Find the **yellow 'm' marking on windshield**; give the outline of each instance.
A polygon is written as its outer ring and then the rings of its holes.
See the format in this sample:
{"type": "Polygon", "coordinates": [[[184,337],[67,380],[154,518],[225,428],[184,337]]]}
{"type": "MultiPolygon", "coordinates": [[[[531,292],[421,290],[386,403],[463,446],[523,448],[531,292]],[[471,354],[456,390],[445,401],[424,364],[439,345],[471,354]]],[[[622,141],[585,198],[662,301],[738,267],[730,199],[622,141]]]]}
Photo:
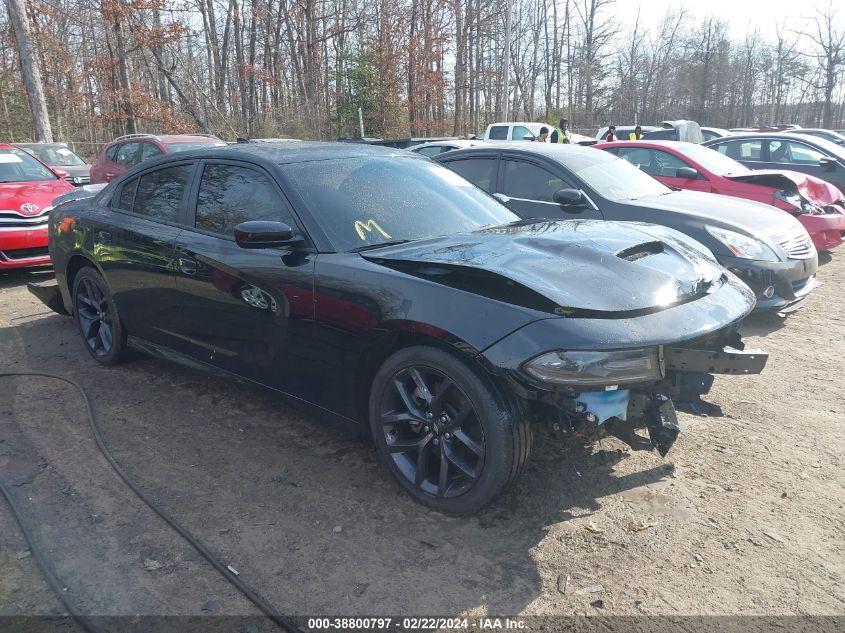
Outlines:
{"type": "Polygon", "coordinates": [[[361,240],[366,240],[367,238],[365,234],[373,231],[374,230],[381,234],[384,237],[388,239],[392,237],[385,231],[380,226],[375,220],[371,219],[365,222],[358,220],[354,221],[354,227],[361,240]]]}

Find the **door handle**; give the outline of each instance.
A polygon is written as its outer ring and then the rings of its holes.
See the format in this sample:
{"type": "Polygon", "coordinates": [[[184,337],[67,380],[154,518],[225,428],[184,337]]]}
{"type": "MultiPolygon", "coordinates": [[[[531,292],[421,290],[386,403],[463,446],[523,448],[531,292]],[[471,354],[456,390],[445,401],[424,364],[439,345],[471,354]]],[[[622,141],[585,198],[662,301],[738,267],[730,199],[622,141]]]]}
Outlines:
{"type": "Polygon", "coordinates": [[[198,270],[198,265],[196,261],[191,259],[179,258],[177,263],[179,270],[183,273],[187,275],[195,275],[198,270]]]}

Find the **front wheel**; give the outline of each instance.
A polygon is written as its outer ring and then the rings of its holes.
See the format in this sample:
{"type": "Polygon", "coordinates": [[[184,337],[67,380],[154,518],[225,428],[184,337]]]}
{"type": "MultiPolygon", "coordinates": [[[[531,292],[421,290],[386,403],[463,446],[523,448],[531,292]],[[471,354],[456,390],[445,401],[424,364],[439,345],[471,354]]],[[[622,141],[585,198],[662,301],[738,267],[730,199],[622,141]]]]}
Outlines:
{"type": "Polygon", "coordinates": [[[83,267],[76,275],[73,286],[73,298],[74,316],[88,352],[101,364],[110,365],[117,363],[123,358],[125,351],[125,334],[110,289],[101,275],[93,267],[83,267]]]}
{"type": "Polygon", "coordinates": [[[449,353],[431,347],[414,347],[400,350],[385,361],[373,380],[370,401],[370,426],[380,459],[408,492],[421,502],[439,511],[450,514],[468,514],[479,510],[501,493],[516,479],[528,457],[531,441],[531,430],[526,416],[520,408],[508,405],[487,380],[449,353]]]}

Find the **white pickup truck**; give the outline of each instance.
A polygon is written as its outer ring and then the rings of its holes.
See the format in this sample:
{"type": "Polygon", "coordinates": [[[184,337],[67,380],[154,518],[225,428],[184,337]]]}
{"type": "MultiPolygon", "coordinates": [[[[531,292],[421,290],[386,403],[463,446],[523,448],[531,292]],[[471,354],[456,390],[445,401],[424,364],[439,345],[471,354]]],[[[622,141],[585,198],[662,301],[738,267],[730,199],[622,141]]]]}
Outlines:
{"type": "Polygon", "coordinates": [[[530,141],[539,136],[541,127],[548,127],[550,135],[555,128],[547,124],[532,122],[504,122],[489,124],[482,139],[493,141],[530,141]]]}

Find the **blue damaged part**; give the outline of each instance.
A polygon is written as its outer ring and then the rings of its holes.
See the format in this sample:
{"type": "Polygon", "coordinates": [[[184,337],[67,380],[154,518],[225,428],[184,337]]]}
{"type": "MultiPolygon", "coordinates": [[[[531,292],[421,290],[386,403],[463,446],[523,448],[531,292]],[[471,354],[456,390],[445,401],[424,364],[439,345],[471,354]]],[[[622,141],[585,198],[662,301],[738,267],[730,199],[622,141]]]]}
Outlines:
{"type": "Polygon", "coordinates": [[[614,417],[624,421],[626,418],[628,407],[630,394],[630,390],[614,390],[610,391],[583,392],[575,397],[577,405],[582,405],[585,409],[584,413],[591,413],[596,416],[596,423],[600,424],[610,418],[614,417]]]}

